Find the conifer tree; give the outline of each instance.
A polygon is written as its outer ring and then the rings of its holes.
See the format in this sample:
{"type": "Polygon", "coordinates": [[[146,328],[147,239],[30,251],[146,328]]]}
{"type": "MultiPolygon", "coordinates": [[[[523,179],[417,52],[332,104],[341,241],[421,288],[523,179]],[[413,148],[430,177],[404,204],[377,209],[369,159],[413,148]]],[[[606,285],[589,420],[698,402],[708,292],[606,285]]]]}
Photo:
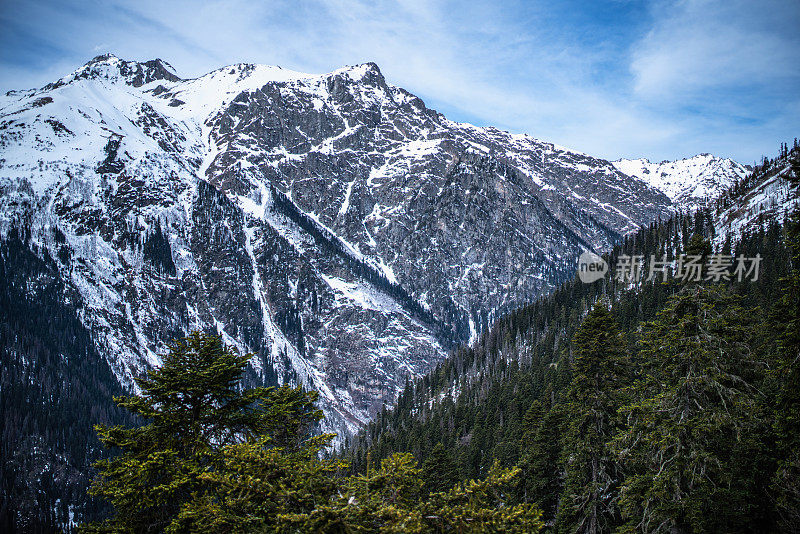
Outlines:
{"type": "Polygon", "coordinates": [[[551,521],[555,516],[562,482],[562,469],[559,459],[562,444],[563,410],[562,405],[556,405],[544,412],[540,401],[536,400],[526,414],[525,426],[530,429],[523,434],[521,446],[523,452],[520,464],[522,471],[522,501],[536,503],[542,508],[544,521],[551,521]]]}
{"type": "Polygon", "coordinates": [[[786,237],[791,256],[791,269],[788,275],[781,279],[783,295],[777,305],[773,319],[778,331],[778,362],[776,376],[778,395],[776,410],[776,429],[779,439],[779,453],[782,457],[773,481],[777,510],[780,516],[780,525],[784,532],[800,532],[800,210],[796,210],[787,224],[787,232],[786,237]]]}
{"type": "Polygon", "coordinates": [[[459,479],[459,470],[451,452],[439,441],[433,448],[422,464],[422,476],[425,483],[424,488],[427,493],[441,492],[445,492],[451,489],[459,479]]]}
{"type": "Polygon", "coordinates": [[[643,372],[634,389],[632,401],[621,410],[629,423],[616,439],[621,461],[626,464],[627,473],[620,500],[628,531],[684,533],[714,531],[743,531],[758,514],[753,497],[758,494],[754,484],[761,479],[753,454],[758,448],[765,426],[758,421],[758,391],[754,386],[762,366],[750,352],[748,323],[737,299],[718,287],[690,286],[675,295],[653,321],[645,325],[637,361],[643,372]]]}
{"type": "Polygon", "coordinates": [[[566,477],[556,522],[559,532],[595,533],[608,530],[617,522],[618,512],[614,500],[620,476],[619,468],[610,448],[610,442],[617,429],[617,410],[621,405],[621,397],[630,372],[625,342],[608,309],[599,302],[587,316],[573,338],[574,355],[573,378],[567,393],[565,416],[567,420],[563,460],[566,465],[566,477]]]}
{"type": "Polygon", "coordinates": [[[700,234],[694,233],[690,239],[686,247],[685,253],[688,255],[695,255],[701,257],[700,263],[705,263],[707,259],[712,253],[712,244],[700,234]]]}
{"type": "Polygon", "coordinates": [[[431,531],[438,533],[461,533],[480,534],[486,532],[497,532],[527,534],[539,532],[544,525],[541,519],[542,512],[535,504],[513,503],[514,488],[519,484],[520,468],[501,468],[495,459],[485,479],[479,481],[473,480],[458,484],[447,493],[437,493],[432,495],[430,500],[421,505],[422,515],[431,531]]]}
{"type": "Polygon", "coordinates": [[[314,509],[306,513],[285,512],[281,517],[290,532],[331,532],[464,533],[503,532],[525,534],[538,532],[542,528],[541,511],[533,504],[512,504],[511,495],[519,474],[519,468],[503,469],[496,462],[485,479],[457,484],[445,492],[433,493],[427,501],[422,499],[424,493],[422,473],[410,453],[397,453],[382,461],[380,468],[345,480],[339,494],[326,503],[318,503],[314,509]]]}
{"type": "Polygon", "coordinates": [[[286,387],[239,390],[238,383],[250,355],[237,355],[224,346],[219,337],[202,333],[195,333],[171,344],[161,366],[137,381],[142,394],[116,398],[117,403],[148,423],[133,428],[97,426],[98,437],[105,446],[121,449],[121,454],[97,462],[101,477],[90,490],[92,494],[107,500],[114,506],[114,515],[106,522],[92,526],[92,531],[159,532],[168,528],[178,516],[181,507],[205,491],[204,475],[212,471],[224,447],[258,439],[272,446],[297,447],[322,414],[313,406],[317,395],[286,387]]]}
{"type": "Polygon", "coordinates": [[[202,532],[206,533],[251,532],[303,532],[310,531],[335,532],[345,524],[336,514],[328,514],[327,502],[336,497],[340,489],[338,476],[346,465],[342,462],[318,458],[320,450],[329,444],[331,435],[323,435],[307,439],[301,446],[275,447],[270,437],[229,445],[221,450],[214,469],[203,473],[199,477],[202,488],[181,510],[168,529],[172,532],[202,532]]]}

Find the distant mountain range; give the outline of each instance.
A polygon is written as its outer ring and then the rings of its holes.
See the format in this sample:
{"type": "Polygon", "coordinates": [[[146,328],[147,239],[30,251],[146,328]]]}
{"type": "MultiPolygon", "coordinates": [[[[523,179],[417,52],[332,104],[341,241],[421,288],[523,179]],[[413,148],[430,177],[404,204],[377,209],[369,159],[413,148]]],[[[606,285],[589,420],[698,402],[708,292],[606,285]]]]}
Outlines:
{"type": "Polygon", "coordinates": [[[636,159],[632,160],[622,159],[612,162],[617,169],[628,175],[637,177],[663,192],[672,200],[674,206],[685,211],[696,209],[719,195],[733,184],[735,180],[745,178],[751,169],[732,160],[705,153],[692,157],[674,161],[663,161],[659,163],[652,163],[646,159],[636,159]]]}
{"type": "Polygon", "coordinates": [[[737,162],[708,155],[654,165],[644,160],[605,161],[527,136],[451,121],[402,88],[389,84],[372,62],[315,76],[271,66],[241,64],[224,67],[199,78],[182,80],[162,59],[140,63],[105,54],[42,89],[12,91],[0,98],[0,235],[23,227],[31,252],[54,260],[59,278],[74,297],[69,309],[91,335],[96,348],[124,388],[158,361],[166,342],[193,329],[212,329],[241,351],[254,352],[252,379],[264,383],[300,382],[319,391],[330,430],[350,434],[395,397],[407,377],[421,376],[443,359],[450,348],[475,338],[495,317],[547,293],[572,274],[577,256],[584,250],[606,251],[624,235],[674,211],[698,205],[747,173],[737,162]]]}

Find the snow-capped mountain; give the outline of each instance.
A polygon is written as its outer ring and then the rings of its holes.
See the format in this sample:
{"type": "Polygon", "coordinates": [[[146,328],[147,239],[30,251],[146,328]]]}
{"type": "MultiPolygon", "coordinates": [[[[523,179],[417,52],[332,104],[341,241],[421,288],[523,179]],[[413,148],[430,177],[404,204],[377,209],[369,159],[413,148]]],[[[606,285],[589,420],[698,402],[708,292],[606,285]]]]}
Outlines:
{"type": "Polygon", "coordinates": [[[686,211],[696,209],[711,199],[715,198],[734,183],[749,174],[748,168],[728,158],[722,158],[705,153],[692,157],[674,161],[663,161],[659,163],[653,163],[646,159],[622,159],[611,162],[617,169],[625,174],[639,178],[666,194],[677,208],[686,211]]]}
{"type": "Polygon", "coordinates": [[[369,63],[315,76],[270,66],[241,64],[219,69],[199,78],[183,80],[161,59],[140,63],[104,55],[42,89],[10,92],[0,98],[0,236],[24,227],[32,251],[56,261],[61,278],[81,303],[74,310],[123,386],[158,362],[166,342],[193,329],[214,329],[240,351],[254,352],[253,370],[263,383],[300,382],[319,391],[330,429],[344,434],[358,427],[386,402],[392,403],[406,376],[419,376],[441,360],[450,346],[470,339],[498,313],[532,300],[572,275],[575,258],[585,249],[606,250],[623,234],[670,212],[671,199],[645,182],[621,172],[609,162],[521,135],[449,121],[407,91],[387,83],[377,66],[369,63]]]}

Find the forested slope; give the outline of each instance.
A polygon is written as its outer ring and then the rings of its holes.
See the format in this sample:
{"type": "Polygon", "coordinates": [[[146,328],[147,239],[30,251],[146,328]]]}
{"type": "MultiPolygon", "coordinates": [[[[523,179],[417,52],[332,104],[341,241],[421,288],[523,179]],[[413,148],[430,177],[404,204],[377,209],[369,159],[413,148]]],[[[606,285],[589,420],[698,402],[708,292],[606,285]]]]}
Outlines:
{"type": "Polygon", "coordinates": [[[76,297],[75,290],[62,280],[54,263],[46,254],[44,260],[34,253],[24,231],[11,230],[7,239],[0,241],[0,354],[2,361],[0,384],[0,416],[2,435],[0,446],[0,532],[49,532],[68,529],[85,519],[95,518],[103,509],[98,503],[89,499],[86,491],[95,473],[91,466],[101,455],[101,448],[93,428],[95,424],[133,423],[133,418],[113,404],[112,397],[123,393],[110,368],[94,349],[92,334],[80,322],[70,304],[76,297]]]}
{"type": "Polygon", "coordinates": [[[765,182],[784,179],[796,206],[798,153],[783,149],[777,158],[766,160],[710,207],[651,225],[630,236],[606,257],[612,274],[590,285],[574,280],[547,297],[502,318],[472,346],[458,349],[430,375],[407,385],[394,410],[384,410],[343,452],[356,471],[397,451],[410,451],[436,475],[440,465],[457,466],[447,471],[451,480],[482,477],[494,460],[524,469],[517,499],[540,504],[550,525],[559,531],[628,528],[632,531],[744,531],[796,527],[798,500],[790,485],[797,482],[796,438],[785,431],[796,424],[797,368],[798,265],[800,250],[797,219],[784,225],[775,210],[734,232],[719,220],[734,209],[753,215],[746,203],[765,182]],[[634,255],[675,260],[681,253],[702,256],[705,265],[717,254],[761,258],[758,280],[751,275],[696,282],[672,277],[647,281],[647,270],[637,282],[616,280],[613,270],[621,258],[634,255]]]}

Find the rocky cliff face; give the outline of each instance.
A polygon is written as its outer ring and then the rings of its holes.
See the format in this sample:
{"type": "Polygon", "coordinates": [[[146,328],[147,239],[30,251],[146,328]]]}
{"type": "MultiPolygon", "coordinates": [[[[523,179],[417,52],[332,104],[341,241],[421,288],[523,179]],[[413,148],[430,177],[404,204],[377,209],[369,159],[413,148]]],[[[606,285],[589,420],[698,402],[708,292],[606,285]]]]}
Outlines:
{"type": "Polygon", "coordinates": [[[395,396],[407,376],[421,375],[441,360],[451,345],[469,340],[497,314],[535,298],[572,274],[576,257],[585,249],[605,250],[623,234],[668,213],[672,202],[663,192],[601,160],[522,135],[451,122],[405,90],[388,84],[374,63],[313,76],[270,66],[235,65],[184,81],[161,59],[139,64],[101,55],[74,73],[41,89],[8,93],[0,99],[0,234],[24,226],[39,253],[54,258],[63,279],[81,298],[74,310],[123,386],[157,362],[164,343],[192,329],[214,329],[239,350],[253,353],[253,379],[266,383],[298,382],[319,390],[330,430],[349,433],[395,396]]]}

